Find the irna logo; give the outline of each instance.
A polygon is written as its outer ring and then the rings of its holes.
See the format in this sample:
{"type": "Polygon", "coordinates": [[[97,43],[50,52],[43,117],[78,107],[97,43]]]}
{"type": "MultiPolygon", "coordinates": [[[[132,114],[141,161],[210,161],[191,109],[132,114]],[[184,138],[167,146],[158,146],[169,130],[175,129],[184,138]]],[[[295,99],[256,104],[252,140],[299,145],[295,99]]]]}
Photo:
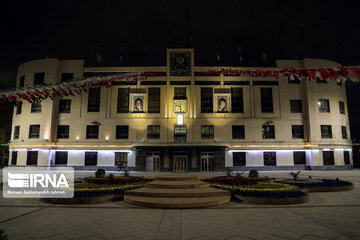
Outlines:
{"type": "Polygon", "coordinates": [[[34,188],[41,187],[45,188],[49,187],[58,188],[64,187],[69,188],[69,185],[67,180],[65,174],[45,173],[24,173],[26,174],[20,173],[10,173],[9,171],[8,176],[8,183],[9,187],[16,188],[34,188]]]}

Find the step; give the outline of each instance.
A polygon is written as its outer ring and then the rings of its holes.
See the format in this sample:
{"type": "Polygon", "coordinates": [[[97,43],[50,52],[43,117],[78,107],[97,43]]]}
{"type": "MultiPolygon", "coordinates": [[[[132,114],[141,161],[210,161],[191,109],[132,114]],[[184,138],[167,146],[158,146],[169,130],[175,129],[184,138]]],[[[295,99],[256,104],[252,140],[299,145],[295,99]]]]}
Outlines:
{"type": "Polygon", "coordinates": [[[170,189],[174,188],[178,189],[187,188],[205,188],[210,187],[210,184],[202,181],[167,181],[155,180],[146,184],[146,187],[153,188],[166,188],[170,189]]]}
{"type": "Polygon", "coordinates": [[[126,203],[143,206],[149,207],[160,208],[196,208],[203,207],[216,206],[230,202],[230,196],[216,196],[210,197],[188,198],[173,198],[151,197],[131,196],[125,195],[124,200],[126,203]]]}
{"type": "Polygon", "coordinates": [[[156,188],[152,188],[144,187],[143,188],[139,188],[132,190],[127,191],[124,193],[128,196],[133,196],[154,197],[175,198],[196,197],[200,197],[223,196],[230,196],[230,193],[227,191],[215,188],[198,188],[176,189],[156,188]]]}
{"type": "Polygon", "coordinates": [[[194,181],[199,180],[199,178],[198,176],[190,175],[166,175],[162,176],[155,176],[156,180],[167,181],[194,181]]]}

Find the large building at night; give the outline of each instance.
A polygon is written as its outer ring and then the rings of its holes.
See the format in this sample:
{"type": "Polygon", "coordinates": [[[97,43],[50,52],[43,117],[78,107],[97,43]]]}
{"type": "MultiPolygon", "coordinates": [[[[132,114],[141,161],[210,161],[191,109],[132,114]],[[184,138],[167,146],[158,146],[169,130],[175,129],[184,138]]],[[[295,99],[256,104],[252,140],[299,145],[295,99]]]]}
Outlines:
{"type": "MultiPolygon", "coordinates": [[[[352,167],[351,141],[350,137],[345,84],[334,80],[325,81],[320,79],[315,81],[301,80],[291,77],[281,77],[277,79],[273,77],[244,77],[219,74],[202,74],[207,71],[221,69],[227,67],[212,67],[194,66],[194,49],[167,49],[167,66],[151,67],[84,67],[84,60],[60,60],[53,58],[36,60],[23,63],[18,67],[17,86],[34,85],[83,77],[115,75],[132,72],[156,73],[156,76],[139,81],[124,81],[114,82],[110,88],[103,87],[91,89],[80,96],[51,99],[29,103],[25,101],[14,109],[9,165],[66,166],[73,166],[78,169],[114,168],[115,161],[125,163],[130,170],[141,171],[188,172],[225,171],[228,167],[234,170],[345,169],[352,167]]],[[[303,68],[340,67],[338,63],[326,60],[314,59],[276,61],[277,68],[303,68]]],[[[231,67],[231,69],[247,69],[242,67],[231,67]]]]}

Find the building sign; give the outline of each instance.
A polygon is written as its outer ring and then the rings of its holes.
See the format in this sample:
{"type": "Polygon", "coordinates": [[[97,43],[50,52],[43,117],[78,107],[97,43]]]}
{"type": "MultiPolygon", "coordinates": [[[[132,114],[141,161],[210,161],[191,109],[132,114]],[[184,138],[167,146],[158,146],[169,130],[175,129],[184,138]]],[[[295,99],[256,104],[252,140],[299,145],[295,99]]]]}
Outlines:
{"type": "Polygon", "coordinates": [[[181,53],[170,53],[170,75],[173,76],[191,76],[191,53],[189,52],[183,52],[181,53]]]}
{"type": "Polygon", "coordinates": [[[173,107],[174,113],[186,113],[187,111],[187,99],[174,99],[173,102],[173,107]]]}

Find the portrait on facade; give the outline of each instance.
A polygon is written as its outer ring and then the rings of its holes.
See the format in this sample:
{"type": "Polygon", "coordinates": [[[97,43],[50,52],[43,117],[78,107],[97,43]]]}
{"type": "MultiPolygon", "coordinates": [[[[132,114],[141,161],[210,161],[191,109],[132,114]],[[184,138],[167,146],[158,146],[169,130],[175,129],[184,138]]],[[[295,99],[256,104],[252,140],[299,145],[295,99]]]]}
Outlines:
{"type": "Polygon", "coordinates": [[[143,107],[144,100],[144,96],[133,96],[133,105],[134,103],[133,110],[135,112],[143,112],[144,110],[144,105],[143,107]]]}
{"type": "Polygon", "coordinates": [[[227,98],[229,97],[225,96],[217,96],[218,110],[218,112],[227,112],[227,98]]]}

